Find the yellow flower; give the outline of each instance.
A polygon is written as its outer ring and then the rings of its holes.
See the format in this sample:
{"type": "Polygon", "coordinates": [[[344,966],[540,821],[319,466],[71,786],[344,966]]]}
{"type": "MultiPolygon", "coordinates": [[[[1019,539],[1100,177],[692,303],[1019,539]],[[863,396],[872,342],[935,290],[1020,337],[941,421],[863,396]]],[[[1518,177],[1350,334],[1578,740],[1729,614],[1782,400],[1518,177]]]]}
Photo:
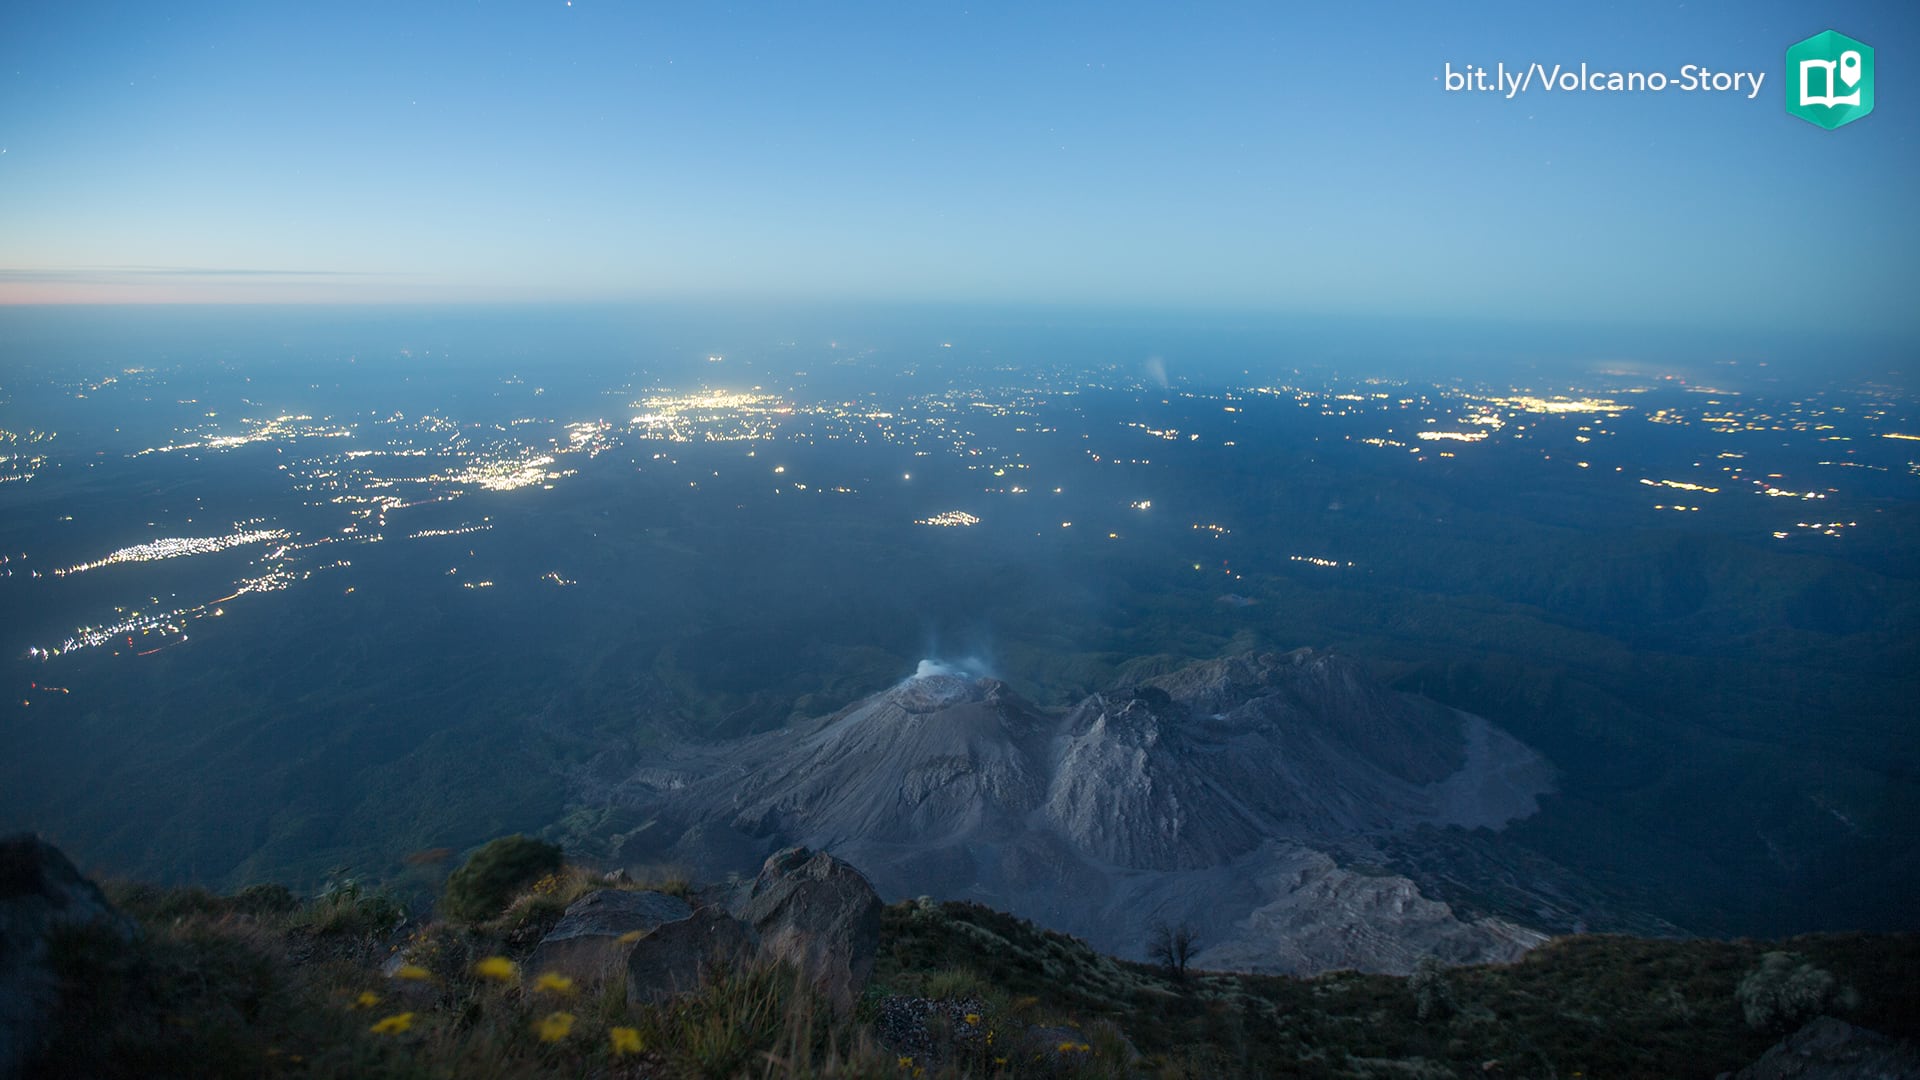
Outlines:
{"type": "Polygon", "coordinates": [[[572,1014],[561,1011],[555,1011],[538,1022],[537,1029],[541,1042],[557,1042],[567,1038],[571,1032],[575,1019],[572,1014]]]}
{"type": "Polygon", "coordinates": [[[552,972],[546,972],[539,976],[535,984],[536,989],[569,996],[574,990],[573,980],[569,977],[552,972]]]}
{"type": "Polygon", "coordinates": [[[410,1030],[414,1021],[415,1013],[409,1011],[392,1015],[385,1018],[372,1025],[370,1030],[375,1033],[384,1034],[401,1034],[410,1030]]]}
{"type": "Polygon", "coordinates": [[[969,1013],[964,1016],[964,1021],[971,1026],[977,1026],[981,1019],[980,1014],[976,1013],[969,1013]]]}
{"type": "Polygon", "coordinates": [[[645,935],[645,932],[640,930],[633,930],[622,934],[616,939],[619,944],[631,944],[636,942],[645,935]]]}
{"type": "Polygon", "coordinates": [[[473,969],[476,975],[488,979],[503,982],[511,982],[517,978],[518,968],[511,960],[501,956],[491,956],[476,963],[473,969]]]}
{"type": "Polygon", "coordinates": [[[897,1066],[903,1069],[911,1068],[913,1064],[913,1057],[905,1055],[900,1055],[897,1060],[897,1066]]]}
{"type": "Polygon", "coordinates": [[[622,1056],[639,1053],[644,1049],[641,1037],[637,1029],[632,1027],[616,1026],[610,1029],[609,1034],[614,1056],[622,1056]]]}
{"type": "Polygon", "coordinates": [[[405,964],[396,970],[395,974],[399,979],[414,981],[421,981],[430,979],[430,973],[426,968],[413,964],[405,964]]]}
{"type": "Polygon", "coordinates": [[[376,993],[370,990],[361,992],[357,997],[352,1008],[359,1009],[370,1008],[379,1003],[381,997],[376,993]]]}

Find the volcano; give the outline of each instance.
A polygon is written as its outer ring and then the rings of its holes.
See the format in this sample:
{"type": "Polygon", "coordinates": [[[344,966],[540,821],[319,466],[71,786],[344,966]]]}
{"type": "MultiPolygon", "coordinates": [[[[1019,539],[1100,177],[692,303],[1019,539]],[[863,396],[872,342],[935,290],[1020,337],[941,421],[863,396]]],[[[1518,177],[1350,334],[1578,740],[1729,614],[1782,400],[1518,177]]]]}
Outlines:
{"type": "Polygon", "coordinates": [[[1544,935],[1501,917],[1461,915],[1405,878],[1351,860],[1370,838],[1405,837],[1426,826],[1498,830],[1537,811],[1537,798],[1551,791],[1555,772],[1543,757],[1485,720],[1379,685],[1345,656],[1305,649],[1209,660],[1121,684],[1062,710],[1036,707],[999,681],[938,666],[826,717],[763,736],[691,750],[629,779],[615,797],[646,812],[651,822],[632,848],[712,874],[749,868],[769,851],[795,843],[827,850],[863,869],[883,896],[973,900],[1023,916],[1119,955],[1139,955],[1156,925],[1186,925],[1199,935],[1198,967],[1289,973],[1339,968],[1404,973],[1429,954],[1453,964],[1510,960],[1544,940],[1544,935]]]}

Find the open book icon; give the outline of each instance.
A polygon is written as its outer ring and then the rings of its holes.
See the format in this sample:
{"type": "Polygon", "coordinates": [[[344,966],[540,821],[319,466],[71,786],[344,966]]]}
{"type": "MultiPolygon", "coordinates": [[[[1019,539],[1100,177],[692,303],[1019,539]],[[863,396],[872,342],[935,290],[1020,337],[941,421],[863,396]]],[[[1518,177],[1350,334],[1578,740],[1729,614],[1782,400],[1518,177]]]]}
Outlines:
{"type": "Polygon", "coordinates": [[[1842,53],[1838,61],[1817,59],[1801,60],[1799,64],[1800,92],[1800,104],[1833,107],[1860,104],[1861,55],[1858,51],[1848,50],[1842,53]],[[1823,94],[1812,94],[1810,84],[1812,72],[1817,69],[1823,72],[1823,94]],[[1851,94],[1837,96],[1835,92],[1841,84],[1854,88],[1851,94]]]}

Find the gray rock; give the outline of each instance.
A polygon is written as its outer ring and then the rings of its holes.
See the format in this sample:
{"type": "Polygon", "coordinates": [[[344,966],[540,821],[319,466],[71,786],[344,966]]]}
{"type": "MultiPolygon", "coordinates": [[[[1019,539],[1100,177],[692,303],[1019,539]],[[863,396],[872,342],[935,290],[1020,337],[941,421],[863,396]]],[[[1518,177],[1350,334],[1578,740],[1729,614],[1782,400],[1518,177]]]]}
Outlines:
{"type": "Polygon", "coordinates": [[[414,979],[401,977],[401,971],[410,965],[425,968],[409,949],[402,949],[393,953],[381,965],[381,974],[387,981],[388,990],[405,1008],[420,1009],[430,1008],[439,1001],[441,991],[439,985],[430,977],[426,979],[414,979]]]}
{"type": "Polygon", "coordinates": [[[776,853],[766,860],[740,913],[759,938],[759,957],[766,961],[789,964],[814,982],[839,1011],[848,1011],[873,974],[883,904],[870,882],[850,865],[826,853],[795,846],[776,853]]]}
{"type": "Polygon", "coordinates": [[[737,964],[752,952],[753,940],[749,930],[738,920],[716,907],[696,909],[688,918],[662,924],[636,941],[626,954],[627,998],[632,1003],[658,1002],[696,988],[704,972],[711,966],[737,964]]]}
{"type": "Polygon", "coordinates": [[[1768,1050],[1762,1057],[1735,1075],[1737,1080],[1915,1080],[1920,1077],[1920,1054],[1909,1044],[1831,1017],[1818,1017],[1768,1050]]]}
{"type": "Polygon", "coordinates": [[[535,974],[552,972],[583,980],[599,979],[622,966],[634,940],[621,941],[624,936],[650,932],[664,924],[689,918],[694,912],[681,898],[653,891],[606,889],[588,893],[572,903],[556,926],[538,944],[528,962],[528,969],[535,974]]]}
{"type": "Polygon", "coordinates": [[[84,878],[58,849],[30,834],[17,834],[0,840],[0,1078],[19,1077],[40,1049],[60,1000],[58,980],[47,959],[51,935],[65,928],[92,926],[129,942],[135,933],[134,924],[112,908],[96,885],[84,878]]]}
{"type": "Polygon", "coordinates": [[[1088,1061],[1092,1053],[1092,1045],[1087,1034],[1077,1027],[1068,1025],[1035,1025],[1029,1027],[1019,1036],[1016,1053],[1020,1060],[1037,1064],[1050,1071],[1072,1069],[1088,1061]]]}
{"type": "Polygon", "coordinates": [[[1083,1027],[1076,1025],[1030,1025],[1017,1035],[1012,1055],[1022,1063],[1041,1066],[1048,1073],[1077,1073],[1098,1057],[1105,1057],[1095,1071],[1104,1072],[1118,1065],[1132,1070],[1141,1063],[1141,1056],[1132,1042],[1119,1027],[1110,1021],[1102,1020],[1083,1027]]]}

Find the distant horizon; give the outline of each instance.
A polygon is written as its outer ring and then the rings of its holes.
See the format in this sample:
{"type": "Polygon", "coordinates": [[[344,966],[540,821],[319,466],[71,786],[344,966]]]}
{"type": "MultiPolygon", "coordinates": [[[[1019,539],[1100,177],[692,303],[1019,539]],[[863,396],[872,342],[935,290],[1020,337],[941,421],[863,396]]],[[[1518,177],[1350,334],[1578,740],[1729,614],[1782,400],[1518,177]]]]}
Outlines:
{"type": "Polygon", "coordinates": [[[450,347],[474,359],[510,351],[533,369],[563,367],[611,348],[642,350],[660,364],[719,352],[763,350],[776,343],[827,350],[833,346],[890,357],[1006,363],[1089,363],[1137,367],[1155,358],[1177,376],[1218,380],[1244,368],[1272,371],[1275,364],[1395,377],[1480,379],[1567,378],[1639,370],[1649,377],[1825,384],[1861,379],[1906,384],[1914,373],[1911,340],[1862,333],[1829,334],[1764,327],[1729,329],[1692,325],[1251,308],[949,301],[703,297],[633,300],[247,303],[0,304],[0,350],[29,365],[52,354],[28,355],[36,344],[72,358],[105,348],[117,357],[236,357],[232,348],[258,349],[262,360],[311,359],[423,346],[450,347]]]}

